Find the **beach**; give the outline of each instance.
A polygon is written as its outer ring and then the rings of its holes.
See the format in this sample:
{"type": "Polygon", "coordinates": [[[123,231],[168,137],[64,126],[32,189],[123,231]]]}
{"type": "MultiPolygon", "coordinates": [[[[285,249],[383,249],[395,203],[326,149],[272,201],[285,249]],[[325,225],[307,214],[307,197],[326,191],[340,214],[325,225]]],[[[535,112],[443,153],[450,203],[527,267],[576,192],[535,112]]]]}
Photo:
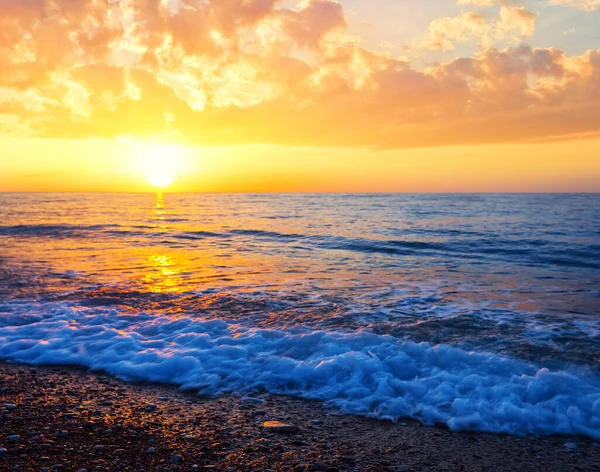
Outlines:
{"type": "Polygon", "coordinates": [[[563,436],[522,437],[472,432],[454,432],[442,427],[427,427],[413,420],[400,420],[396,423],[343,414],[323,407],[320,403],[269,394],[205,398],[167,386],[136,383],[125,383],[107,375],[70,367],[44,367],[2,363],[0,369],[1,432],[0,437],[0,470],[41,471],[175,471],[200,470],[233,471],[430,471],[592,471],[600,469],[600,445],[589,438],[563,436]],[[290,432],[276,432],[262,426],[266,421],[278,421],[296,427],[290,432]]]}

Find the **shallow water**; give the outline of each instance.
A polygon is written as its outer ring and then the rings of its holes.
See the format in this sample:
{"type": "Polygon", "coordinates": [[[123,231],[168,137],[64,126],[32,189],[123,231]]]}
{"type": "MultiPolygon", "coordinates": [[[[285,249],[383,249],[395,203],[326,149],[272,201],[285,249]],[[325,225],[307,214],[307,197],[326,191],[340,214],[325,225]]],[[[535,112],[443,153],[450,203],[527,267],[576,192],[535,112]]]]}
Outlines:
{"type": "Polygon", "coordinates": [[[453,428],[524,433],[574,432],[600,438],[600,195],[188,195],[0,194],[0,358],[37,363],[75,363],[105,370],[125,378],[170,382],[210,394],[261,389],[320,399],[350,412],[393,418],[409,415],[427,423],[442,422],[453,428]]]}

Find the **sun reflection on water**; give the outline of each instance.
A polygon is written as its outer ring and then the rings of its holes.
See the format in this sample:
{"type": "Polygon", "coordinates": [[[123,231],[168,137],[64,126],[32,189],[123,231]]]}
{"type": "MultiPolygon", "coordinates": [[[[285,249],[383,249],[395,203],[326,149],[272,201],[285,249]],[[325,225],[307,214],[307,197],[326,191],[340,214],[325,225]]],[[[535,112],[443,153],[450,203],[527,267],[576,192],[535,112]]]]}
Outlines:
{"type": "MultiPolygon", "coordinates": [[[[176,257],[170,254],[168,256],[163,250],[160,254],[152,253],[146,256],[144,260],[144,265],[147,271],[141,279],[147,290],[153,293],[178,293],[183,290],[182,269],[183,263],[176,257]]],[[[156,194],[152,215],[155,220],[159,220],[160,224],[156,224],[154,228],[167,229],[165,222],[168,216],[168,210],[165,203],[164,195],[161,191],[156,194]]]]}
{"type": "Polygon", "coordinates": [[[159,255],[150,255],[146,260],[149,272],[145,274],[142,280],[147,287],[148,291],[155,293],[176,293],[182,291],[181,275],[182,271],[181,266],[176,260],[166,255],[163,254],[159,255]]]}
{"type": "Polygon", "coordinates": [[[164,200],[164,194],[159,192],[156,196],[153,214],[154,219],[159,221],[157,222],[162,224],[156,224],[155,226],[162,229],[166,229],[164,222],[167,216],[167,211],[164,200]]]}

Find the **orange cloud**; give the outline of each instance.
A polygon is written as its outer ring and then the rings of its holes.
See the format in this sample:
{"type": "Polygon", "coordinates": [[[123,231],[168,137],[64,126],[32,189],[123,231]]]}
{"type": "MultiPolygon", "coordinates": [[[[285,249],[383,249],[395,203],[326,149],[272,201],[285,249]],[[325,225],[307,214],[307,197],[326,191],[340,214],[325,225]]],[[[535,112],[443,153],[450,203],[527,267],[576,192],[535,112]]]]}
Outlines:
{"type": "MultiPolygon", "coordinates": [[[[25,2],[10,0],[0,3],[0,133],[36,137],[97,137],[138,136],[203,145],[214,144],[270,143],[289,145],[349,145],[385,148],[534,140],[596,132],[600,129],[600,49],[572,58],[553,48],[538,49],[525,46],[504,49],[484,48],[473,57],[461,58],[419,70],[404,60],[366,49],[347,32],[343,5],[331,0],[303,0],[295,9],[285,8],[277,0],[228,0],[194,1],[125,0],[109,4],[99,0],[44,0],[25,2]]],[[[505,2],[493,30],[475,13],[462,17],[470,24],[468,32],[446,27],[440,41],[461,41],[462,37],[483,33],[492,36],[514,31],[523,36],[531,34],[536,14],[505,2]]]]}
{"type": "Polygon", "coordinates": [[[531,36],[535,30],[535,22],[538,14],[523,7],[513,7],[504,5],[500,8],[498,19],[489,22],[484,15],[470,11],[465,12],[456,17],[447,17],[436,19],[429,24],[428,37],[424,43],[424,47],[435,50],[436,49],[449,51],[454,49],[456,42],[466,42],[477,39],[483,47],[488,47],[496,41],[507,39],[514,39],[519,40],[531,36]]]}

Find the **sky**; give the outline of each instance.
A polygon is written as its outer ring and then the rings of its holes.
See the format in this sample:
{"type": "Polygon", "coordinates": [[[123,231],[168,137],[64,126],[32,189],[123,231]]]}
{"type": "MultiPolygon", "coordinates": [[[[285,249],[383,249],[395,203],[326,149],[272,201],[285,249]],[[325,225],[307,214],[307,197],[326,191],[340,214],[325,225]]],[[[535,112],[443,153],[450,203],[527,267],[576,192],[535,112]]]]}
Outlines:
{"type": "Polygon", "coordinates": [[[600,0],[64,0],[0,0],[0,191],[154,191],[327,192],[600,192],[600,27],[600,0]]]}

